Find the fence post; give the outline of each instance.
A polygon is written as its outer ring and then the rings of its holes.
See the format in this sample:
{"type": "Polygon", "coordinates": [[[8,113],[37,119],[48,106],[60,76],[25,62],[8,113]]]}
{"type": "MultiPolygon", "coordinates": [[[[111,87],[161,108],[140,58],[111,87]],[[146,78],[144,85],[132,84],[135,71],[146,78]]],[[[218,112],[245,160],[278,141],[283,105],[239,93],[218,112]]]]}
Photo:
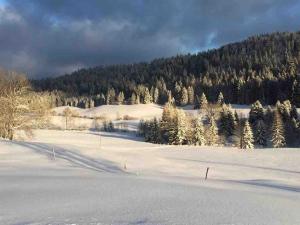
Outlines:
{"type": "Polygon", "coordinates": [[[209,167],[207,167],[205,178],[206,181],[208,176],[209,167]]]}
{"type": "Polygon", "coordinates": [[[52,149],[53,155],[53,159],[56,160],[56,157],[54,147],[52,149]]]}

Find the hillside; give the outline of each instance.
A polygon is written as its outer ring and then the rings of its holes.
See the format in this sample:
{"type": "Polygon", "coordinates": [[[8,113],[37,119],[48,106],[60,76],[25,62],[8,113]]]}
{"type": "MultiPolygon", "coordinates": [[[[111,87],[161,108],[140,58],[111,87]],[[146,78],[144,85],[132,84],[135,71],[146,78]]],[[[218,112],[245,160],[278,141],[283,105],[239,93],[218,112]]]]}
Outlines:
{"type": "MultiPolygon", "coordinates": [[[[275,104],[277,100],[289,99],[299,107],[300,83],[296,78],[300,71],[300,32],[290,33],[286,32],[261,35],[252,37],[238,43],[229,44],[219,48],[196,54],[180,55],[170,58],[156,59],[149,63],[141,63],[126,65],[101,66],[87,69],[82,69],[73,73],[58,77],[32,81],[35,90],[44,91],[62,91],[56,99],[56,105],[67,105],[65,97],[72,97],[85,96],[94,100],[96,105],[107,103],[111,104],[117,101],[118,94],[124,94],[122,101],[132,102],[132,95],[139,96],[140,100],[144,101],[145,96],[150,93],[155,103],[163,104],[167,101],[170,90],[178,105],[181,104],[181,94],[190,87],[193,92],[193,102],[197,101],[197,97],[204,92],[211,101],[215,101],[221,90],[227,102],[239,104],[249,104],[258,99],[265,104],[275,104]],[[154,93],[157,89],[157,95],[154,100],[154,93]],[[112,95],[113,99],[109,99],[112,95]]],[[[85,103],[81,103],[81,107],[86,107],[85,103]]],[[[77,99],[77,105],[81,100],[77,99]]]]}

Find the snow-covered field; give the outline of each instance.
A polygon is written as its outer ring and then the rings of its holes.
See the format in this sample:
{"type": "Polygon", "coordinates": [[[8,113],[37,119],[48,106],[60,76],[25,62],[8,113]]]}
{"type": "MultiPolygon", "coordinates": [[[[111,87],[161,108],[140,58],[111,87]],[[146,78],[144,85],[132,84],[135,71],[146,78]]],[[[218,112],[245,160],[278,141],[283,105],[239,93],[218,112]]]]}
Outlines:
{"type": "Polygon", "coordinates": [[[155,145],[143,142],[131,133],[112,133],[84,131],[71,131],[37,130],[33,140],[11,142],[0,140],[0,224],[102,224],[124,224],[128,225],[147,224],[168,224],[248,225],[283,225],[300,225],[300,149],[271,149],[244,151],[234,148],[155,145]],[[204,180],[206,167],[209,167],[208,180],[204,180]]]}

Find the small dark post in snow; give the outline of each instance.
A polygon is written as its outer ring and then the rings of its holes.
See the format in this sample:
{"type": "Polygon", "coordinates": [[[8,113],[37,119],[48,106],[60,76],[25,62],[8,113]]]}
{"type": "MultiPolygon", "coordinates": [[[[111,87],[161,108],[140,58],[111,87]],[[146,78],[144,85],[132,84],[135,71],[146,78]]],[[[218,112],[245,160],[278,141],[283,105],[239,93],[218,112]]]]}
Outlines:
{"type": "Polygon", "coordinates": [[[56,160],[56,157],[54,147],[52,149],[53,155],[53,159],[56,160]]]}
{"type": "Polygon", "coordinates": [[[207,180],[208,172],[209,171],[209,167],[207,167],[206,173],[205,180],[207,180]]]}
{"type": "Polygon", "coordinates": [[[124,164],[124,170],[127,170],[126,161],[124,164]]]}

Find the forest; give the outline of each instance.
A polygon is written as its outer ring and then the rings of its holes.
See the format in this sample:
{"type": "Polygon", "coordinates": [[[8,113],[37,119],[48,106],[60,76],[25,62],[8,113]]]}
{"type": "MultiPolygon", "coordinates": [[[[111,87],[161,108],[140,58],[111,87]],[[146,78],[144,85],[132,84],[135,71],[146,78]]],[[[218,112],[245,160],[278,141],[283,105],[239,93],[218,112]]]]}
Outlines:
{"type": "Polygon", "coordinates": [[[133,104],[154,102],[160,104],[165,104],[170,94],[174,97],[176,105],[198,104],[203,92],[207,97],[208,101],[215,102],[221,91],[228,104],[251,104],[258,100],[264,105],[275,105],[277,101],[289,100],[298,107],[300,107],[300,32],[285,32],[280,33],[265,34],[251,37],[243,41],[226,45],[221,47],[196,54],[179,55],[169,58],[156,59],[148,63],[144,62],[134,64],[122,65],[101,66],[93,68],[81,69],[72,73],[52,78],[46,78],[38,80],[31,80],[32,85],[36,91],[50,91],[54,106],[69,105],[85,108],[97,106],[104,104],[133,104]]]}

